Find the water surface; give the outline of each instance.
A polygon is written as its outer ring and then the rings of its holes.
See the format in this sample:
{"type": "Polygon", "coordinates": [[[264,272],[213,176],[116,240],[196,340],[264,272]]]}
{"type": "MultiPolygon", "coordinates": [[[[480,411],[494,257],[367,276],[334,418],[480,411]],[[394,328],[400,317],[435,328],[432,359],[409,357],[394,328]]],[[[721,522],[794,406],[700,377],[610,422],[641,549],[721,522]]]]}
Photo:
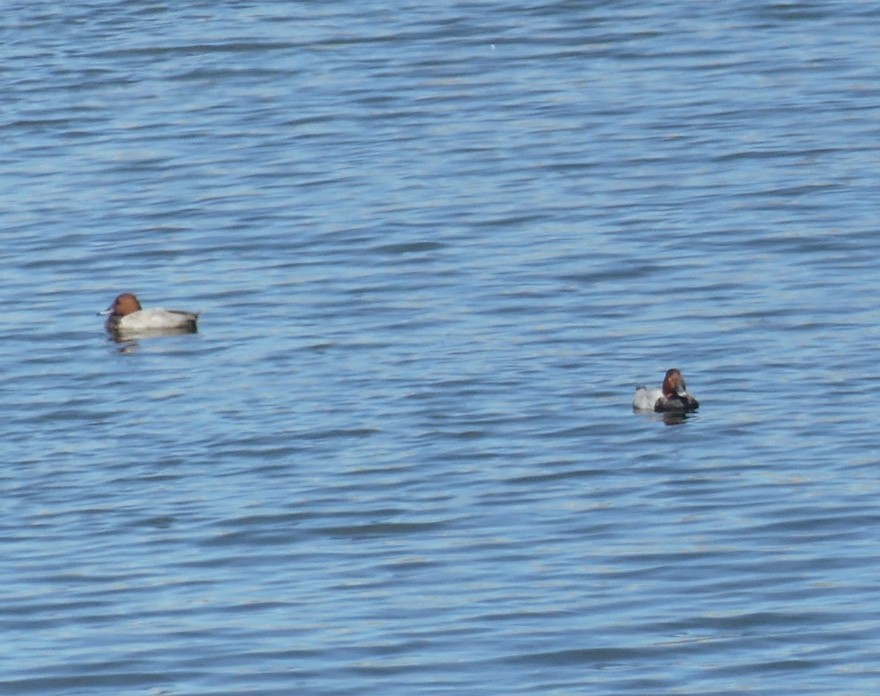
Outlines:
{"type": "Polygon", "coordinates": [[[6,244],[0,350],[5,416],[0,423],[0,575],[0,690],[5,694],[525,694],[875,694],[880,684],[878,452],[878,146],[878,11],[868,3],[734,4],[653,3],[443,3],[439,6],[257,2],[118,5],[98,0],[69,7],[11,3],[1,37],[6,104],[0,110],[0,219],[6,244]],[[202,311],[200,333],[118,345],[105,337],[97,312],[122,291],[136,292],[144,304],[202,311]],[[670,366],[682,369],[702,408],[678,426],[629,409],[636,384],[657,384],[670,366]]]}

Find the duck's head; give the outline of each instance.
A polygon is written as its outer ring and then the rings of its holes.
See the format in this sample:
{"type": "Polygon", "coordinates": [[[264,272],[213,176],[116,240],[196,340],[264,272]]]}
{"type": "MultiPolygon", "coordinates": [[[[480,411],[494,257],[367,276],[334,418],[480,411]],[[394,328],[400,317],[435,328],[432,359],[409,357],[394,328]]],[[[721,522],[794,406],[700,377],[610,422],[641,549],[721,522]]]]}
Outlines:
{"type": "Polygon", "coordinates": [[[668,398],[687,396],[686,384],[683,376],[678,369],[673,368],[668,370],[665,375],[662,387],[663,395],[668,398]]]}
{"type": "Polygon", "coordinates": [[[133,313],[142,309],[141,305],[135,295],[130,293],[124,293],[117,296],[112,304],[105,310],[98,314],[104,315],[123,316],[133,313]]]}

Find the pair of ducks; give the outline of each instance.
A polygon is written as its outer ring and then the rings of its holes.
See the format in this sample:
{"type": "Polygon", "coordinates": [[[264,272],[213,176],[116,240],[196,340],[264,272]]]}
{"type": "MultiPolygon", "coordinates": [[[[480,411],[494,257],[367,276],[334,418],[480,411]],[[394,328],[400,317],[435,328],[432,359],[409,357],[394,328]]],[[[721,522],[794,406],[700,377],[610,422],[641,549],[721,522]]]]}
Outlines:
{"type": "MultiPolygon", "coordinates": [[[[123,293],[116,297],[113,304],[99,314],[108,315],[105,328],[117,339],[160,334],[193,333],[197,331],[197,313],[159,308],[144,310],[136,296],[130,293],[123,293]]],[[[684,378],[679,370],[674,368],[667,371],[660,389],[650,388],[643,386],[638,387],[633,399],[633,408],[638,410],[671,413],[684,413],[698,409],[699,402],[687,392],[684,378]]]]}

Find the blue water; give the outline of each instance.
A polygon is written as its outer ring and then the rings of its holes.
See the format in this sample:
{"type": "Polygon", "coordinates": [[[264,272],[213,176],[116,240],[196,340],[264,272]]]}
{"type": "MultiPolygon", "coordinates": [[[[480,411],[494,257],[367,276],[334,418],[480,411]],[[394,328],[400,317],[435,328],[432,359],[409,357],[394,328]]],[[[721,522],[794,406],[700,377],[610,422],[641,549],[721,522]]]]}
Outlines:
{"type": "Polygon", "coordinates": [[[67,5],[7,2],[0,37],[0,220],[5,250],[0,283],[0,454],[0,694],[864,694],[880,691],[880,434],[878,173],[880,169],[880,12],[873,3],[499,2],[424,4],[252,2],[170,4],[95,0],[67,5]],[[119,344],[107,339],[97,313],[121,291],[137,292],[143,304],[201,311],[200,333],[119,344]],[[656,386],[670,366],[682,369],[702,408],[679,424],[629,408],[636,384],[656,386]]]}

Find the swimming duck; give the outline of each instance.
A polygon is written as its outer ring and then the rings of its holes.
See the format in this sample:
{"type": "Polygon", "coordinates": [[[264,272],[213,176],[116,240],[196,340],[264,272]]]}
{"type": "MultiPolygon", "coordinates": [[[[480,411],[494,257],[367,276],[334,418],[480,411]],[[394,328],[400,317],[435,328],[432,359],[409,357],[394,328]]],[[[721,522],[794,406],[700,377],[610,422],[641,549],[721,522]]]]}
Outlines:
{"type": "Polygon", "coordinates": [[[649,389],[644,386],[638,387],[633,399],[633,408],[639,410],[662,412],[673,412],[682,413],[695,410],[699,407],[699,402],[687,392],[684,378],[679,370],[674,368],[667,371],[660,389],[653,388],[649,389]]]}
{"type": "Polygon", "coordinates": [[[112,304],[99,315],[109,315],[105,324],[107,331],[117,337],[132,337],[150,335],[193,333],[197,331],[197,313],[157,308],[144,310],[136,296],[130,293],[124,293],[117,296],[112,304]]]}

